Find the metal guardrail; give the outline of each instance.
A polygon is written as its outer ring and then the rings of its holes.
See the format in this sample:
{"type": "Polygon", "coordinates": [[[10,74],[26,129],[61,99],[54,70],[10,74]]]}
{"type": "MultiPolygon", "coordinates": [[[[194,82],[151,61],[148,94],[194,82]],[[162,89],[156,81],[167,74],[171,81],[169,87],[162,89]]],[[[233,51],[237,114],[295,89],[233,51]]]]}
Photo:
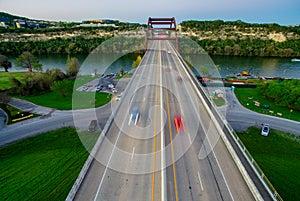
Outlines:
{"type": "Polygon", "coordinates": [[[181,54],[177,54],[179,58],[184,65],[185,66],[194,82],[197,83],[198,89],[205,99],[206,103],[210,106],[210,108],[214,110],[213,113],[216,114],[218,119],[222,121],[228,132],[231,136],[238,146],[240,150],[259,179],[263,185],[266,189],[272,199],[277,201],[283,201],[282,197],[279,194],[266,176],[255,160],[247,149],[246,147],[237,135],[236,133],[224,117],[220,115],[220,114],[217,110],[215,105],[208,96],[207,94],[199,82],[195,77],[191,71],[187,66],[184,60],[180,55],[181,54]]]}

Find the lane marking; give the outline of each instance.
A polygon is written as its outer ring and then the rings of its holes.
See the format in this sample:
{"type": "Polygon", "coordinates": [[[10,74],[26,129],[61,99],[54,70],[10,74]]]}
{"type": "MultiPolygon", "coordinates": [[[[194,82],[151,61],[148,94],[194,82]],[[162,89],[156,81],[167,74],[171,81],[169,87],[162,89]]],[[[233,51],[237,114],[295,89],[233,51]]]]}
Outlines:
{"type": "MultiPolygon", "coordinates": [[[[117,142],[118,142],[121,132],[121,129],[120,129],[115,143],[113,149],[109,158],[109,160],[106,166],[100,182],[95,196],[94,199],[94,201],[96,201],[101,189],[105,176],[107,172],[108,167],[112,158],[112,156],[115,150],[117,142]]],[[[142,71],[141,74],[143,74],[146,68],[144,67],[141,69],[143,70],[139,70],[142,68],[138,68],[136,73],[138,76],[139,71],[142,71]]],[[[123,128],[125,123],[125,119],[127,118],[124,118],[122,122],[121,128],[123,128]]],[[[139,82],[138,82],[140,85],[141,79],[142,75],[141,77],[140,75],[139,82]]],[[[141,62],[141,64],[144,60],[144,56],[141,62]]],[[[148,61],[149,57],[147,60],[148,61]]],[[[134,77],[136,77],[135,75],[134,77]]],[[[129,122],[130,124],[130,121],[129,122]]]]}
{"type": "Polygon", "coordinates": [[[204,190],[202,182],[199,171],[196,173],[198,174],[198,178],[202,192],[204,190]]]}
{"type": "MultiPolygon", "coordinates": [[[[171,123],[170,110],[169,104],[168,95],[167,87],[165,87],[166,104],[167,108],[168,119],[168,123],[170,138],[171,149],[172,161],[172,166],[174,182],[175,200],[177,201],[179,200],[178,195],[177,185],[176,172],[175,162],[174,157],[175,159],[174,155],[173,138],[171,123]]],[[[167,86],[166,79],[166,74],[164,74],[164,82],[165,86],[167,86]]]]}
{"type": "Polygon", "coordinates": [[[129,126],[132,120],[132,115],[131,113],[128,123],[129,126]]]}
{"type": "Polygon", "coordinates": [[[192,144],[191,138],[189,133],[186,133],[187,137],[188,135],[189,143],[192,144]]]}
{"type": "MultiPolygon", "coordinates": [[[[156,106],[154,112],[153,126],[154,126],[153,130],[154,140],[153,145],[154,155],[153,159],[152,174],[152,201],[155,201],[155,175],[156,159],[156,152],[157,148],[156,135],[156,120],[155,122],[157,115],[157,111],[156,106]]],[[[155,83],[156,81],[155,98],[157,104],[159,100],[158,99],[158,80],[156,75],[156,79],[155,83]]]]}
{"type": "MultiPolygon", "coordinates": [[[[202,103],[206,109],[206,110],[211,118],[212,118],[213,124],[218,131],[219,132],[221,132],[221,130],[215,123],[216,121],[212,113],[208,108],[209,108],[207,104],[202,96],[198,90],[194,82],[193,82],[191,77],[185,68],[183,63],[182,62],[179,58],[177,54],[176,53],[176,58],[179,62],[186,75],[187,75],[192,82],[191,83],[193,87],[195,92],[198,94],[198,98],[200,98],[202,103]]],[[[203,129],[207,140],[206,140],[208,143],[210,147],[214,157],[216,159],[217,165],[220,171],[225,183],[226,187],[227,188],[229,193],[232,200],[234,200],[232,193],[225,176],[217,158],[213,149],[210,141],[207,135],[207,132],[203,129]]],[[[200,116],[198,112],[196,112],[196,114],[202,127],[202,128],[205,128],[201,120],[200,116]]],[[[188,90],[187,90],[188,94],[190,97],[191,99],[191,96],[188,90]]],[[[196,108],[193,101],[191,101],[194,107],[195,108],[196,108]]],[[[185,84],[184,85],[186,89],[188,89],[187,88],[185,84]]],[[[220,133],[219,134],[220,136],[220,133]]]]}
{"type": "MultiPolygon", "coordinates": [[[[99,185],[95,196],[94,201],[98,200],[97,199],[102,186],[106,173],[108,169],[108,167],[109,165],[115,150],[116,146],[117,143],[121,134],[121,129],[120,129],[115,143],[113,149],[111,153],[108,161],[103,174],[99,185]]],[[[122,128],[123,128],[125,120],[124,122],[123,120],[121,127],[122,128]]]]}
{"type": "MultiPolygon", "coordinates": [[[[165,161],[165,152],[164,147],[165,143],[164,134],[164,129],[161,129],[161,200],[163,201],[167,201],[166,179],[166,175],[165,166],[166,168],[165,161]]],[[[161,56],[161,52],[160,50],[158,55],[159,57],[160,81],[160,102],[162,105],[163,101],[163,90],[162,79],[163,81],[162,75],[162,71],[161,56]]],[[[164,117],[163,113],[163,109],[161,109],[161,122],[163,122],[164,117]]],[[[161,41],[158,41],[159,43],[159,50],[160,48],[161,41]]]]}
{"type": "Polygon", "coordinates": [[[132,160],[134,155],[135,149],[135,147],[133,147],[132,155],[131,156],[131,160],[132,160]]]}

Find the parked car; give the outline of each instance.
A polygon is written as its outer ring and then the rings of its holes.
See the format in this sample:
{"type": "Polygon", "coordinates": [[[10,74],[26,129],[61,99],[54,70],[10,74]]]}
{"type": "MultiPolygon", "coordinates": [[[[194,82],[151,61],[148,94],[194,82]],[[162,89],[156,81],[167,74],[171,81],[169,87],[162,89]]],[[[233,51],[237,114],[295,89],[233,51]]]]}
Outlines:
{"type": "Polygon", "coordinates": [[[89,128],[88,126],[88,131],[93,132],[97,130],[98,124],[97,120],[92,120],[90,123],[89,128]]]}
{"type": "Polygon", "coordinates": [[[269,124],[265,124],[267,123],[263,124],[262,130],[261,131],[261,135],[265,136],[269,136],[268,135],[270,131],[270,127],[269,124]]]}

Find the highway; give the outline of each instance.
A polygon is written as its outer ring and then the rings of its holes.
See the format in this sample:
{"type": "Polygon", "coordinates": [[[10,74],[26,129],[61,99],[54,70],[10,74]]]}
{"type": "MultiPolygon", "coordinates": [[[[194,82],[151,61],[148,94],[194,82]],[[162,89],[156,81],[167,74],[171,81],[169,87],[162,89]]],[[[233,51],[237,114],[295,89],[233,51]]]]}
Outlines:
{"type": "Polygon", "coordinates": [[[174,49],[168,41],[154,41],[152,46],[145,54],[138,68],[128,86],[123,96],[118,109],[104,139],[95,155],[90,167],[76,195],[74,200],[153,200],[176,200],[254,200],[252,193],[220,136],[217,128],[213,123],[202,101],[197,95],[183,66],[174,49]],[[176,128],[174,118],[182,117],[176,128]]]}

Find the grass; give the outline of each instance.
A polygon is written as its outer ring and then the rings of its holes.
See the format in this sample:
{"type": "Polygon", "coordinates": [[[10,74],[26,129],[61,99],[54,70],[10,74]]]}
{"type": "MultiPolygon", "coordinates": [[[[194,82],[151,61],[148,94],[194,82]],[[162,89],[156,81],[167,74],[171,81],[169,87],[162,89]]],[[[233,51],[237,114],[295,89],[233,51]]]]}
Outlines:
{"type": "Polygon", "coordinates": [[[226,102],[225,101],[223,98],[213,98],[213,100],[217,107],[218,106],[219,107],[225,105],[226,102]]]}
{"type": "Polygon", "coordinates": [[[12,106],[6,104],[0,103],[0,107],[3,111],[4,110],[8,117],[7,125],[14,123],[32,118],[39,116],[40,115],[30,113],[28,112],[22,111],[12,106]]]}
{"type": "MultiPolygon", "coordinates": [[[[63,86],[56,88],[49,92],[40,95],[32,96],[15,96],[15,97],[23,99],[42,106],[53,108],[61,110],[82,109],[88,108],[99,107],[107,103],[111,100],[112,96],[111,94],[100,92],[95,93],[91,92],[85,92],[73,91],[74,81],[65,80],[63,83],[63,86]]],[[[88,77],[83,77],[79,81],[78,80],[79,84],[88,82],[92,79],[88,77]]],[[[77,80],[76,81],[76,85],[78,85],[77,80]]]]}
{"type": "Polygon", "coordinates": [[[24,76],[25,76],[27,72],[0,72],[0,90],[3,90],[8,89],[12,87],[13,87],[12,82],[9,80],[14,77],[15,78],[22,82],[23,80],[24,82],[24,76]]]}
{"type": "Polygon", "coordinates": [[[247,131],[243,132],[239,132],[238,135],[266,175],[276,189],[283,198],[285,200],[300,200],[300,193],[299,189],[300,183],[300,136],[297,136],[274,130],[271,130],[268,137],[264,137],[260,135],[260,129],[254,127],[250,127],[247,131]]]}
{"type": "Polygon", "coordinates": [[[127,74],[129,73],[125,74],[120,75],[120,74],[115,77],[115,79],[127,78],[131,78],[132,76],[132,74],[127,74]]]}
{"type": "Polygon", "coordinates": [[[86,108],[99,107],[107,103],[111,100],[112,95],[107,93],[97,92],[98,93],[84,92],[75,92],[73,95],[71,94],[65,97],[59,95],[54,91],[52,91],[41,95],[25,97],[24,96],[20,97],[21,96],[17,97],[31,102],[42,106],[53,108],[60,110],[71,110],[72,108],[72,101],[74,101],[74,108],[72,109],[82,109],[86,108]]]}
{"type": "Polygon", "coordinates": [[[245,107],[256,112],[284,118],[293,120],[298,121],[300,121],[300,111],[291,111],[289,108],[276,106],[273,102],[270,101],[263,97],[261,93],[259,88],[235,88],[235,93],[240,103],[245,107]],[[261,106],[260,107],[256,106],[255,107],[254,101],[256,101],[260,102],[261,106]],[[270,109],[264,109],[263,106],[268,104],[269,108],[270,109]]]}
{"type": "MultiPolygon", "coordinates": [[[[58,130],[32,137],[23,140],[7,146],[0,147],[0,170],[0,190],[1,200],[65,200],[66,197],[77,177],[88,155],[87,151],[83,146],[74,128],[63,128],[58,130]]],[[[79,135],[86,140],[89,150],[92,147],[99,134],[95,133],[84,132],[79,135]]]]}

